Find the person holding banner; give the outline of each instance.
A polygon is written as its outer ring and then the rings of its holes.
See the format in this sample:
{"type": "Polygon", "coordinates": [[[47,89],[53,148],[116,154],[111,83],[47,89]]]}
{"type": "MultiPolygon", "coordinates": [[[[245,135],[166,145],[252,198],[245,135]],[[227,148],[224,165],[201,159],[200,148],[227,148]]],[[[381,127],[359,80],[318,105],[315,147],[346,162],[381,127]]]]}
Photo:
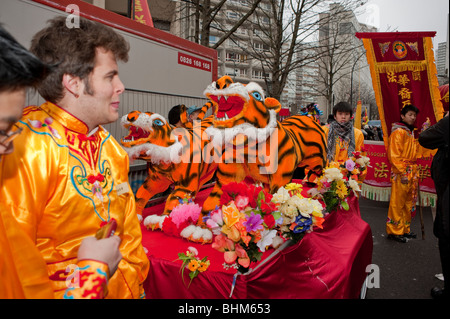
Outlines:
{"type": "MultiPolygon", "coordinates": [[[[361,130],[353,126],[352,121],[353,110],[350,104],[345,102],[338,102],[333,108],[334,121],[329,122],[328,125],[322,126],[327,137],[327,159],[328,163],[334,161],[342,164],[349,158],[353,156],[351,152],[362,152],[364,144],[364,136],[361,130]]],[[[360,176],[359,182],[362,183],[368,171],[364,171],[360,176]]]]}
{"type": "Polygon", "coordinates": [[[446,116],[437,123],[424,131],[419,136],[419,142],[421,146],[431,149],[439,149],[433,158],[431,169],[431,175],[435,185],[437,196],[436,216],[434,222],[433,233],[438,239],[439,250],[441,263],[444,279],[444,288],[442,289],[436,287],[432,289],[431,294],[433,298],[437,299],[450,297],[450,242],[449,187],[449,117],[447,112],[446,116]]]}
{"type": "Polygon", "coordinates": [[[414,136],[415,123],[419,109],[413,105],[407,105],[401,109],[401,122],[393,123],[387,153],[388,159],[391,165],[391,195],[387,220],[386,225],[386,230],[388,238],[405,244],[409,238],[415,238],[418,236],[410,231],[411,218],[415,211],[415,204],[417,200],[418,182],[418,167],[417,163],[418,151],[418,147],[417,142],[414,136]]]}

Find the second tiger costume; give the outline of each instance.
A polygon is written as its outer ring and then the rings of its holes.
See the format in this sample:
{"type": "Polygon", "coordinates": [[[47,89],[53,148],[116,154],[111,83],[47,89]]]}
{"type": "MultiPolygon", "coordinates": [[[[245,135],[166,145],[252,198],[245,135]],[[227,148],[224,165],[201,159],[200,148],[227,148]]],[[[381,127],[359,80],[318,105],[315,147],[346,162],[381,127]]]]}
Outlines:
{"type": "Polygon", "coordinates": [[[298,115],[290,117],[282,122],[277,121],[276,115],[282,107],[275,98],[265,98],[263,90],[259,85],[253,82],[246,85],[239,83],[234,83],[229,76],[224,76],[209,86],[205,91],[205,95],[212,101],[214,109],[213,127],[206,128],[206,132],[216,146],[221,146],[222,153],[218,155],[217,181],[214,188],[202,207],[205,213],[215,208],[220,203],[221,187],[229,182],[240,182],[247,178],[263,183],[268,191],[275,192],[281,187],[290,182],[297,166],[303,166],[309,169],[311,174],[320,175],[326,159],[326,140],[324,131],[318,123],[310,117],[298,115]]]}

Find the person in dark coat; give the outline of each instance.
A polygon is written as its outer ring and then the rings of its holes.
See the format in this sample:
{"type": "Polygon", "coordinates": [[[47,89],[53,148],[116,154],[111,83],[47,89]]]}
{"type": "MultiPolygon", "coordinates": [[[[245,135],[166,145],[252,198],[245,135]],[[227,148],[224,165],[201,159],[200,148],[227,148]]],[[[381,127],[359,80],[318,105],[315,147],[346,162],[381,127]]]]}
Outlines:
{"type": "Polygon", "coordinates": [[[433,233],[438,239],[441,263],[444,279],[444,288],[442,289],[436,287],[431,290],[431,294],[433,298],[439,299],[443,298],[448,299],[450,296],[450,242],[449,193],[449,153],[448,149],[449,139],[449,117],[447,112],[446,116],[437,123],[424,131],[419,136],[419,144],[424,147],[430,149],[438,149],[433,159],[431,169],[431,176],[435,184],[437,199],[436,216],[433,227],[433,233]]]}

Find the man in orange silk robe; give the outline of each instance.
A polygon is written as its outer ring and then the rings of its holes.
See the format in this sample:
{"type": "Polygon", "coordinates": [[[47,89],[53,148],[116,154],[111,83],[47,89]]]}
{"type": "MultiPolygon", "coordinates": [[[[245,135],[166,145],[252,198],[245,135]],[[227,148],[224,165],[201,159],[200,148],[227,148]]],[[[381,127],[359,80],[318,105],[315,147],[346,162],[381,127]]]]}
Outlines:
{"type": "Polygon", "coordinates": [[[48,101],[39,107],[33,106],[26,108],[18,126],[24,130],[15,140],[16,150],[2,160],[2,194],[0,202],[9,208],[28,236],[37,246],[47,265],[47,271],[56,297],[63,297],[66,293],[67,268],[77,263],[77,252],[83,239],[94,235],[98,229],[113,218],[117,221],[116,235],[121,238],[120,251],[123,257],[117,270],[108,283],[108,298],[139,298],[144,296],[143,284],[148,272],[149,263],[141,243],[142,234],[136,213],[134,197],[128,182],[129,161],[126,153],[119,144],[101,125],[118,120],[119,96],[125,89],[118,75],[117,59],[127,61],[129,47],[124,38],[106,26],[81,18],[79,28],[67,28],[65,17],[59,17],[50,21],[49,26],[36,34],[32,41],[31,51],[45,63],[57,66],[38,87],[38,92],[48,101]]]}
{"type": "MultiPolygon", "coordinates": [[[[35,244],[25,233],[8,208],[0,203],[0,298],[54,298],[53,290],[48,276],[45,262],[35,244]]],[[[26,88],[38,84],[49,70],[48,66],[43,63],[22,46],[0,25],[0,100],[0,164],[3,156],[13,153],[13,141],[21,132],[16,123],[21,117],[26,97],[26,88]]],[[[118,247],[121,240],[116,236],[106,239],[98,240],[93,237],[84,239],[78,252],[78,262],[75,269],[74,278],[81,280],[67,283],[68,288],[65,294],[66,298],[103,298],[107,293],[107,281],[117,268],[121,255],[118,247]]],[[[0,165],[0,181],[2,174],[2,166],[0,165]]]]}
{"type": "Polygon", "coordinates": [[[408,242],[408,238],[415,238],[417,234],[411,233],[410,228],[412,213],[414,212],[417,199],[418,183],[418,172],[417,159],[419,155],[419,149],[418,144],[414,136],[414,126],[419,109],[412,105],[406,105],[401,111],[401,122],[393,123],[387,151],[388,159],[391,165],[391,195],[386,228],[388,238],[404,243],[408,242]]]}
{"type": "MultiPolygon", "coordinates": [[[[324,130],[327,137],[327,157],[328,163],[334,161],[342,164],[353,155],[351,153],[357,151],[362,152],[364,144],[364,136],[361,130],[354,128],[351,122],[351,119],[353,112],[351,105],[345,102],[340,102],[333,107],[333,115],[335,120],[330,123],[322,127],[324,130]]],[[[359,177],[359,182],[362,183],[367,173],[366,169],[359,177]]]]}

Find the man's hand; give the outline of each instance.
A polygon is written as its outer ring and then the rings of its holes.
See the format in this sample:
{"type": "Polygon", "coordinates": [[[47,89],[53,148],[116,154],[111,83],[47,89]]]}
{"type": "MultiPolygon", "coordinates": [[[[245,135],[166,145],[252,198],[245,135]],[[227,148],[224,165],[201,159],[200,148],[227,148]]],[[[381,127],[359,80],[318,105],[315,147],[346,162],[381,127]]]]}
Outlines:
{"type": "Polygon", "coordinates": [[[106,263],[109,267],[110,277],[112,277],[114,273],[117,269],[119,263],[122,258],[122,254],[120,253],[119,248],[121,240],[118,236],[111,236],[111,237],[104,239],[97,240],[95,237],[88,237],[83,240],[78,251],[78,260],[94,260],[106,263]]]}

